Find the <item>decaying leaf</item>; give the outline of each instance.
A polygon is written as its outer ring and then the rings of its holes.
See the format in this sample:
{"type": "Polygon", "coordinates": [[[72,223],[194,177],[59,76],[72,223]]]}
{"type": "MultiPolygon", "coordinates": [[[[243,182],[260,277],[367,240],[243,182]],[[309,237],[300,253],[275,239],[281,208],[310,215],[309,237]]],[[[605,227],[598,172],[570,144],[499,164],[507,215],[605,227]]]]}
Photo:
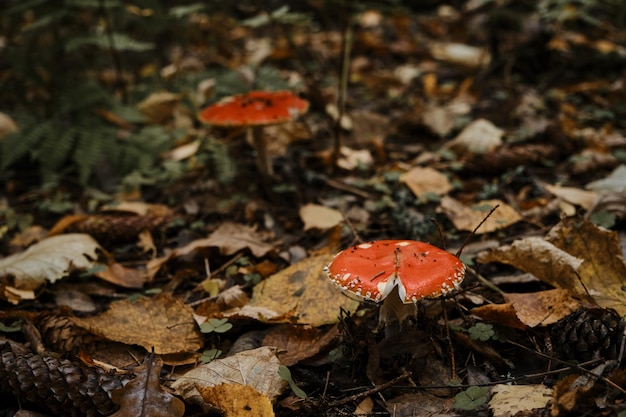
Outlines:
{"type": "Polygon", "coordinates": [[[489,403],[489,407],[492,411],[494,417],[506,417],[515,415],[519,412],[527,412],[536,409],[544,409],[551,398],[552,390],[544,385],[511,385],[499,384],[492,387],[492,397],[489,403]]]}
{"type": "Polygon", "coordinates": [[[161,386],[159,381],[160,373],[163,363],[157,355],[153,354],[148,354],[141,365],[134,370],[135,378],[128,383],[122,388],[116,390],[111,393],[111,398],[114,403],[121,405],[121,409],[111,416],[114,417],[134,417],[139,416],[162,417],[182,417],[185,411],[184,403],[180,399],[165,391],[161,386]]]}
{"type": "Polygon", "coordinates": [[[211,387],[221,384],[231,384],[248,385],[272,401],[286,389],[287,382],[278,375],[278,370],[281,364],[275,353],[275,349],[267,347],[261,347],[256,349],[243,351],[223,359],[217,359],[196,368],[186,373],[172,384],[172,388],[188,402],[200,405],[204,405],[204,400],[198,389],[205,387],[211,387]]]}
{"type": "Polygon", "coordinates": [[[580,302],[571,297],[570,292],[562,288],[533,293],[514,293],[504,294],[506,304],[490,304],[473,309],[472,313],[492,323],[496,323],[510,327],[519,328],[545,326],[555,323],[573,312],[580,306],[580,302]]]}
{"type": "Polygon", "coordinates": [[[312,204],[308,204],[301,207],[299,211],[300,217],[304,223],[304,230],[317,229],[326,230],[335,227],[343,221],[343,215],[337,210],[320,205],[312,204]]]}
{"type": "MultiPolygon", "coordinates": [[[[526,272],[532,273],[540,279],[561,288],[566,288],[570,285],[580,286],[577,276],[577,270],[584,261],[569,254],[542,238],[534,236],[514,241],[512,244],[479,254],[478,261],[483,263],[492,262],[499,262],[511,265],[526,272]]],[[[574,292],[579,293],[582,288],[574,292]]]]}
{"type": "Polygon", "coordinates": [[[202,336],[193,318],[193,312],[178,299],[167,293],[163,293],[153,297],[141,297],[136,300],[124,300],[112,303],[107,311],[97,316],[86,318],[71,317],[74,323],[101,337],[131,345],[135,344],[143,347],[150,352],[153,348],[156,354],[172,354],[198,351],[203,345],[202,336]]]}
{"type": "Polygon", "coordinates": [[[480,222],[483,221],[491,209],[497,205],[499,206],[476,232],[478,234],[483,234],[488,233],[511,226],[521,220],[521,216],[509,205],[499,200],[487,200],[481,201],[471,206],[467,206],[449,196],[443,197],[438,210],[444,212],[450,219],[458,230],[473,231],[480,222]]]}
{"type": "Polygon", "coordinates": [[[589,295],[599,306],[614,309],[621,315],[626,314],[626,293],[623,288],[626,283],[626,262],[623,257],[619,238],[617,232],[607,230],[597,226],[588,221],[579,221],[575,219],[564,219],[549,232],[547,239],[555,245],[573,256],[584,260],[578,271],[581,283],[575,286],[571,282],[562,288],[573,288],[581,292],[577,294],[582,298],[589,295]]]}
{"type": "Polygon", "coordinates": [[[333,326],[330,330],[324,331],[308,326],[298,326],[285,324],[275,327],[269,331],[263,340],[263,345],[277,348],[277,355],[283,365],[288,366],[294,365],[300,361],[314,356],[327,347],[340,335],[337,326],[333,326]]]}
{"type": "Polygon", "coordinates": [[[342,146],[340,150],[340,156],[337,162],[337,166],[343,169],[348,170],[353,170],[360,167],[369,167],[375,162],[369,150],[365,149],[357,150],[344,146],[342,146]]]}
{"type": "Polygon", "coordinates": [[[602,307],[613,308],[621,315],[626,314],[626,294],[622,289],[626,282],[626,263],[623,258],[617,233],[602,229],[589,222],[570,218],[563,220],[549,232],[547,240],[537,237],[530,237],[518,240],[507,246],[481,254],[478,258],[479,262],[500,262],[512,265],[523,271],[531,273],[540,279],[558,288],[566,289],[573,295],[583,300],[594,302],[602,307]]]}
{"type": "Polygon", "coordinates": [[[275,248],[274,246],[263,241],[263,237],[251,227],[240,224],[229,222],[225,222],[221,226],[205,239],[196,240],[183,247],[174,250],[168,255],[164,257],[152,260],[147,265],[149,276],[153,277],[164,264],[171,259],[189,254],[202,249],[210,247],[218,247],[223,254],[230,255],[247,248],[257,257],[262,257],[275,248]]]}
{"type": "Polygon", "coordinates": [[[35,290],[48,281],[53,283],[74,271],[83,271],[92,267],[97,257],[97,250],[101,248],[96,241],[87,234],[68,234],[48,238],[32,246],[22,253],[15,254],[0,260],[0,280],[12,279],[14,287],[20,290],[35,290]]]}
{"type": "Polygon", "coordinates": [[[249,306],[254,307],[263,307],[275,312],[282,316],[279,320],[273,321],[290,322],[297,324],[307,324],[316,327],[337,322],[339,315],[340,309],[351,312],[355,312],[359,304],[358,301],[349,298],[333,285],[323,272],[324,266],[332,259],[332,255],[320,255],[307,258],[281,271],[256,285],[249,306]]]}
{"type": "Polygon", "coordinates": [[[400,181],[406,184],[417,198],[426,193],[433,193],[440,196],[449,192],[453,188],[446,176],[433,168],[414,167],[410,170],[400,175],[400,181]]]}
{"type": "Polygon", "coordinates": [[[626,165],[619,165],[608,177],[595,181],[591,182],[585,187],[591,190],[602,191],[622,192],[626,190],[626,165]]]}
{"type": "Polygon", "coordinates": [[[271,401],[265,396],[250,386],[236,384],[223,383],[213,386],[207,386],[199,387],[198,390],[205,402],[214,406],[220,409],[225,417],[273,417],[274,413],[271,401]]]}

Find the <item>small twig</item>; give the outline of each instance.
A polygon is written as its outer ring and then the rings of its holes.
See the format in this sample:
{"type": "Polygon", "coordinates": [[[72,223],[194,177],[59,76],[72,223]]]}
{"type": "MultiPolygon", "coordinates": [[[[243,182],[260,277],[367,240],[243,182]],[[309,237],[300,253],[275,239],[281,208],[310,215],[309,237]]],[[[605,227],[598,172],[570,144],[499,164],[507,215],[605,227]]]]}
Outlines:
{"type": "Polygon", "coordinates": [[[472,237],[473,236],[474,236],[477,231],[487,220],[495,211],[499,206],[497,203],[483,219],[475,228],[466,238],[459,249],[455,255],[457,258],[460,257],[462,252],[464,248],[472,237]]]}
{"type": "Polygon", "coordinates": [[[472,268],[466,265],[466,270],[473,274],[478,280],[484,286],[502,295],[506,294],[501,289],[491,282],[484,277],[475,270],[472,268]]]}
{"type": "Polygon", "coordinates": [[[572,368],[596,378],[622,393],[622,394],[626,395],[626,390],[610,380],[605,377],[596,374],[591,371],[579,366],[543,353],[529,348],[525,346],[507,339],[507,342],[513,345],[521,348],[541,357],[569,366],[572,368]]]}
{"type": "Polygon", "coordinates": [[[350,396],[340,400],[334,401],[328,404],[328,406],[333,407],[345,404],[350,402],[357,401],[361,399],[384,390],[392,386],[405,379],[409,378],[413,374],[409,371],[405,371],[404,373],[390,381],[383,384],[377,385],[370,389],[350,396]]]}
{"type": "Polygon", "coordinates": [[[344,32],[342,38],[342,59],[340,69],[340,83],[337,101],[338,112],[335,127],[335,145],[333,155],[333,170],[340,156],[342,142],[342,122],[345,111],[345,106],[347,94],[347,89],[350,71],[350,58],[354,35],[353,24],[353,17],[351,11],[347,10],[348,15],[344,32]]]}

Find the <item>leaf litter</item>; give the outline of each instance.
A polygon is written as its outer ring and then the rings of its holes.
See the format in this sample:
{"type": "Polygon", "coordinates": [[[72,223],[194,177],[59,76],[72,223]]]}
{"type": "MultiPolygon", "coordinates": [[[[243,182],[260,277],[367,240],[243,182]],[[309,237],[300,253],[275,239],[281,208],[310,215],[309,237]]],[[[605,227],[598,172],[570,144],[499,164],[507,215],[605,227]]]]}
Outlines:
{"type": "MultiPolygon", "coordinates": [[[[120,139],[141,124],[158,125],[181,134],[161,156],[166,169],[188,168],[183,180],[170,182],[145,173],[125,195],[103,196],[92,191],[50,230],[28,228],[29,219],[49,225],[50,220],[14,212],[25,200],[9,191],[8,204],[1,204],[0,234],[14,242],[0,261],[0,325],[23,332],[28,355],[16,360],[17,341],[3,351],[0,374],[6,382],[16,375],[28,375],[50,347],[85,365],[134,376],[133,380],[106,398],[121,406],[114,415],[184,415],[184,404],[224,415],[344,415],[358,412],[394,415],[451,415],[462,409],[473,415],[535,415],[617,414],[625,393],[619,390],[626,378],[618,346],[623,346],[624,284],[624,130],[619,77],[591,70],[581,79],[570,64],[581,59],[622,59],[621,33],[606,16],[599,20],[612,29],[603,31],[591,25],[586,33],[566,21],[551,26],[552,10],[524,7],[519,31],[495,21],[509,12],[510,5],[468,3],[461,7],[447,5],[389,14],[368,5],[343,32],[297,24],[300,14],[287,8],[250,15],[253,24],[238,24],[235,18],[194,12],[189,26],[224,44],[207,55],[207,43],[186,45],[159,73],[165,78],[161,92],[144,90],[140,119],[126,121],[104,108],[95,113],[117,127],[120,139]],[[499,206],[471,239],[493,248],[478,254],[465,244],[463,260],[473,269],[453,299],[419,303],[417,318],[379,328],[376,306],[347,297],[321,273],[336,252],[362,242],[390,239],[418,240],[459,247],[495,204],[499,206]],[[292,89],[312,101],[312,112],[299,123],[270,130],[268,150],[277,174],[261,183],[242,132],[228,132],[195,124],[194,110],[239,90],[275,83],[273,90],[292,89]],[[230,72],[226,80],[216,72],[196,73],[190,98],[169,82],[218,63],[230,72]],[[346,62],[345,93],[326,82],[336,77],[334,60],[346,62]],[[307,60],[314,56],[319,73],[311,74],[307,60]],[[31,325],[42,330],[42,342],[29,330],[31,325]],[[354,42],[351,52],[345,49],[348,38],[354,42]],[[549,61],[553,69],[534,64],[549,61]],[[217,18],[221,25],[204,25],[217,18]]],[[[29,385],[18,379],[11,392],[30,399],[29,385]]],[[[592,9],[578,9],[567,18],[575,20],[592,9]]],[[[7,131],[19,128],[11,119],[7,131]]]]}

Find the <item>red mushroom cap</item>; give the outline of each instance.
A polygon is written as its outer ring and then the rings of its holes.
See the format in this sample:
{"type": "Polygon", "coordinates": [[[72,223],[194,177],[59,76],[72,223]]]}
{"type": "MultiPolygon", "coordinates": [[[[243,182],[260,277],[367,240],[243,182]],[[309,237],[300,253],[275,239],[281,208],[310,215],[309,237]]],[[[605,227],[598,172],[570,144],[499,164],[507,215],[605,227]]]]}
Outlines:
{"type": "Polygon", "coordinates": [[[418,241],[402,240],[381,240],[354,246],[338,253],[330,264],[325,267],[325,272],[332,281],[342,289],[364,298],[380,302],[397,286],[400,299],[406,304],[418,301],[423,298],[435,298],[446,294],[459,286],[465,275],[465,266],[457,257],[432,245],[418,241]]]}
{"type": "Polygon", "coordinates": [[[262,91],[251,91],[247,93],[228,97],[202,110],[199,115],[200,120],[209,124],[217,126],[259,126],[283,123],[293,119],[308,110],[309,103],[287,91],[270,92],[262,91]]]}

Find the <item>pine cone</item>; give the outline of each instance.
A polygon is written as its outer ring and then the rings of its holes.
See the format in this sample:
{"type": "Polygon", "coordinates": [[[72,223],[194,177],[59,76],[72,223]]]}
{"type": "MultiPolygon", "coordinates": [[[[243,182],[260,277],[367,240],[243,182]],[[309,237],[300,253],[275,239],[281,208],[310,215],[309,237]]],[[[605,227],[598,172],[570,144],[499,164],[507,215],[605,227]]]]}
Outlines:
{"type": "Polygon", "coordinates": [[[111,401],[109,394],[112,390],[123,387],[120,376],[106,373],[98,368],[85,368],[77,365],[67,360],[62,360],[47,356],[42,356],[31,353],[23,346],[13,342],[8,342],[4,339],[5,343],[0,346],[0,389],[4,392],[12,394],[20,399],[43,407],[56,415],[76,417],[83,416],[89,417],[106,416],[115,412],[118,406],[111,401]]]}
{"type": "Polygon", "coordinates": [[[622,341],[624,330],[626,323],[613,309],[594,308],[588,309],[581,308],[556,323],[552,329],[551,334],[552,340],[558,353],[565,359],[574,359],[583,362],[598,358],[611,359],[617,359],[622,341]]]}
{"type": "Polygon", "coordinates": [[[63,354],[73,352],[81,348],[87,352],[91,351],[90,346],[92,346],[97,337],[83,328],[75,325],[69,317],[49,314],[44,314],[39,320],[39,329],[44,343],[48,349],[63,354]]]}

